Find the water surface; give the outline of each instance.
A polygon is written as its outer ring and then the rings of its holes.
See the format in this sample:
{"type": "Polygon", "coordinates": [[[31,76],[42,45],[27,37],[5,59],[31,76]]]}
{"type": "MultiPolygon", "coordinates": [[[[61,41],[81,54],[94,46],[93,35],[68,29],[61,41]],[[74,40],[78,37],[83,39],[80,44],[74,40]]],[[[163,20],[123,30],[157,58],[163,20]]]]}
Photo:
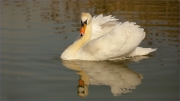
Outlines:
{"type": "Polygon", "coordinates": [[[33,0],[35,1],[22,0],[2,0],[1,3],[1,79],[1,100],[83,100],[91,99],[102,100],[106,99],[111,100],[179,100],[179,39],[179,1],[173,0],[147,0],[145,1],[107,0],[33,0]],[[149,57],[140,57],[122,61],[114,61],[90,62],[74,61],[72,62],[62,61],[59,57],[66,47],[73,43],[79,33],[79,29],[80,13],[84,11],[95,15],[100,14],[116,16],[121,22],[128,21],[135,22],[142,27],[143,27],[146,33],[146,37],[140,45],[142,47],[159,48],[156,52],[151,53],[149,57]],[[78,88],[78,80],[83,79],[87,87],[84,89],[88,92],[85,97],[80,97],[77,92],[78,88]]]}

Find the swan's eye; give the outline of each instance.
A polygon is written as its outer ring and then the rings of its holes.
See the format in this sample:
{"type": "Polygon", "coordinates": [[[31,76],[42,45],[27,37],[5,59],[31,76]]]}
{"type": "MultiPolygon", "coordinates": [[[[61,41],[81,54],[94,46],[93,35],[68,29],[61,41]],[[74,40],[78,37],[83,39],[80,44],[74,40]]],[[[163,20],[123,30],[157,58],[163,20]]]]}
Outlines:
{"type": "Polygon", "coordinates": [[[87,20],[83,23],[87,25],[87,20]]]}
{"type": "Polygon", "coordinates": [[[81,19],[81,26],[84,26],[85,23],[87,26],[87,20],[83,22],[82,21],[81,19]]]}

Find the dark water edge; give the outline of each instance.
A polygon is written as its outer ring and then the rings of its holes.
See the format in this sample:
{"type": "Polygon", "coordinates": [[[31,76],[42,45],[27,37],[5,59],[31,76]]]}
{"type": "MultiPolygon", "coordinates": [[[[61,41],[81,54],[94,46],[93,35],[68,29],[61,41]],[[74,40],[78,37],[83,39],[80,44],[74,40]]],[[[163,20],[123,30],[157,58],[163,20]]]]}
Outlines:
{"type": "Polygon", "coordinates": [[[1,82],[1,100],[106,100],[179,100],[179,23],[179,1],[175,0],[150,0],[144,1],[118,0],[36,0],[32,1],[24,0],[1,0],[1,15],[0,19],[1,25],[1,82]],[[70,45],[76,38],[79,32],[79,17],[81,12],[85,11],[95,15],[100,14],[116,16],[121,22],[128,21],[135,22],[145,29],[146,37],[140,45],[140,46],[144,47],[159,48],[156,52],[151,53],[149,58],[142,59],[137,62],[138,58],[133,58],[129,60],[114,62],[109,62],[105,61],[100,63],[92,62],[63,62],[59,57],[66,47],[70,45]],[[88,86],[88,95],[85,97],[79,97],[77,93],[78,80],[82,77],[86,82],[88,86]],[[128,89],[132,92],[126,92],[125,94],[124,88],[128,89]],[[128,78],[122,78],[121,76],[124,76],[128,78]],[[128,80],[132,83],[127,82],[128,80]]]}

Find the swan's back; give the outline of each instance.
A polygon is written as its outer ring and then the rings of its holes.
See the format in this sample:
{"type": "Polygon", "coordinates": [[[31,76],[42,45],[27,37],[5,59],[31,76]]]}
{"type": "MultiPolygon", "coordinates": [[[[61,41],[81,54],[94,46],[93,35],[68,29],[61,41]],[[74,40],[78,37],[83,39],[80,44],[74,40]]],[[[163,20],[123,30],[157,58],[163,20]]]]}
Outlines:
{"type": "Polygon", "coordinates": [[[125,22],[123,23],[119,23],[112,27],[111,31],[102,35],[102,36],[93,39],[83,46],[81,50],[79,50],[78,54],[77,52],[78,58],[82,60],[86,58],[86,60],[105,60],[120,57],[124,57],[128,54],[135,50],[136,48],[141,42],[144,39],[145,35],[144,29],[139,27],[139,26],[132,22],[125,22]]]}

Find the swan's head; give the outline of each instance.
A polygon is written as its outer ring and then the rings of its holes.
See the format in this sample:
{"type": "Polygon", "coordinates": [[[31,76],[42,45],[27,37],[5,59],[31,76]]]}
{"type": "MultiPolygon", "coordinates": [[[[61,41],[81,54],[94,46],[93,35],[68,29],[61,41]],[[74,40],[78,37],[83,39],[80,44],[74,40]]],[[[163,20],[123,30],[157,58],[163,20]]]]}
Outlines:
{"type": "Polygon", "coordinates": [[[85,32],[86,28],[86,26],[90,24],[91,22],[92,17],[91,16],[89,13],[83,13],[85,12],[81,13],[81,24],[80,35],[83,36],[85,32]]]}

